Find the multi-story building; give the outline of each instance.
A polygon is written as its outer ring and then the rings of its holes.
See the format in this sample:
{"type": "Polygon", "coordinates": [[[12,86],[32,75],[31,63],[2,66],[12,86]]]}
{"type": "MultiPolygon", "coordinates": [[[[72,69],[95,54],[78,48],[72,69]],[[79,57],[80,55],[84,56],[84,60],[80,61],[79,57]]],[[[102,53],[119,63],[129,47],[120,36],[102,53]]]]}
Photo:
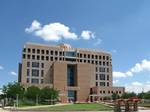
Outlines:
{"type": "Polygon", "coordinates": [[[36,86],[43,88],[41,87],[46,87],[46,86],[55,88],[59,91],[59,95],[61,102],[67,102],[71,100],[73,101],[82,102],[90,101],[103,100],[104,97],[113,95],[111,94],[116,92],[119,96],[120,95],[124,93],[124,87],[113,87],[112,80],[112,63],[111,54],[107,52],[103,51],[94,50],[79,48],[72,48],[70,45],[66,44],[60,44],[55,46],[51,45],[46,45],[31,43],[26,43],[23,49],[22,56],[22,63],[19,64],[19,74],[18,81],[26,88],[33,85],[36,86]]]}

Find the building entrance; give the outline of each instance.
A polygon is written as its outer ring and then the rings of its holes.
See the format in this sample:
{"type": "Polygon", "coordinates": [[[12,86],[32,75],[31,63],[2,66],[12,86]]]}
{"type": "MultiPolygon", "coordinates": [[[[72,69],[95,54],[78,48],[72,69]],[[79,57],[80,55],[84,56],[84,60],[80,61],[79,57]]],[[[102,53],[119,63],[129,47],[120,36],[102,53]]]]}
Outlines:
{"type": "Polygon", "coordinates": [[[70,90],[68,92],[68,102],[71,102],[69,103],[74,102],[76,101],[76,91],[70,90]]]}

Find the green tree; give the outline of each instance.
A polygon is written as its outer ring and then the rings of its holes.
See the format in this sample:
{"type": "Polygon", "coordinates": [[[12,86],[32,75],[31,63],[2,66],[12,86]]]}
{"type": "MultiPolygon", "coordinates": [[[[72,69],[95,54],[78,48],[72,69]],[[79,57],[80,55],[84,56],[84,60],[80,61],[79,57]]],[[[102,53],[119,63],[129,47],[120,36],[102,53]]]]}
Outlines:
{"type": "Polygon", "coordinates": [[[41,99],[45,100],[46,99],[57,99],[58,97],[58,91],[53,88],[46,87],[42,89],[41,90],[41,99]]]}
{"type": "Polygon", "coordinates": [[[117,93],[113,93],[112,95],[112,99],[115,100],[120,98],[120,97],[117,93]]]}
{"type": "Polygon", "coordinates": [[[3,86],[2,91],[6,97],[14,99],[16,99],[16,95],[18,95],[20,99],[21,98],[22,98],[24,94],[24,89],[22,85],[20,83],[14,82],[15,83],[10,83],[7,85],[3,86]]]}
{"type": "Polygon", "coordinates": [[[149,91],[145,93],[144,98],[145,99],[146,99],[150,100],[150,91],[149,91]]]}
{"type": "Polygon", "coordinates": [[[139,93],[137,96],[138,98],[143,99],[146,93],[142,92],[143,93],[139,93]]]}
{"type": "Polygon", "coordinates": [[[123,94],[122,94],[121,98],[127,99],[132,97],[136,97],[137,95],[133,92],[130,93],[126,92],[123,94]]]}
{"type": "Polygon", "coordinates": [[[25,93],[26,98],[31,100],[35,100],[38,95],[39,97],[41,92],[40,89],[38,87],[34,86],[29,86],[31,87],[28,87],[25,93]]]}

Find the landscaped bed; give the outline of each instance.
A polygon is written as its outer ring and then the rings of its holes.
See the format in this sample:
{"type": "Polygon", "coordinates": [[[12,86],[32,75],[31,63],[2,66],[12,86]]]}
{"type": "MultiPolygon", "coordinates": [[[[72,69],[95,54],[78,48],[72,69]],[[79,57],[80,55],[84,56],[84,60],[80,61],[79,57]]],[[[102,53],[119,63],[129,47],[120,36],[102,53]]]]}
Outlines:
{"type": "MultiPolygon", "coordinates": [[[[52,106],[53,105],[47,106],[45,106],[41,107],[43,106],[37,107],[39,106],[32,108],[28,108],[30,107],[24,108],[22,109],[25,110],[34,110],[43,111],[41,110],[46,111],[105,111],[114,109],[109,106],[102,104],[96,103],[92,103],[90,104],[74,104],[64,105],[54,106],[56,105],[52,106]]],[[[20,107],[19,111],[21,109],[20,107]]]]}

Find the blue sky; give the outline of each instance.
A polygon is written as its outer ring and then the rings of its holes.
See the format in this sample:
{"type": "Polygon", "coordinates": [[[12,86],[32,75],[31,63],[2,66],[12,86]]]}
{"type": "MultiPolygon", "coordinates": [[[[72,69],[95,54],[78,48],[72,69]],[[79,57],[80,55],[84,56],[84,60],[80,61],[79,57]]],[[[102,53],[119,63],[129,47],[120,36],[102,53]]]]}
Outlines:
{"type": "Polygon", "coordinates": [[[75,47],[89,48],[98,49],[102,49],[108,51],[112,53],[113,62],[114,80],[114,85],[126,86],[128,91],[134,90],[138,90],[138,92],[144,89],[145,91],[150,89],[150,49],[149,45],[150,39],[150,0],[83,0],[37,0],[21,0],[12,0],[14,1],[6,0],[1,0],[0,3],[0,70],[0,87],[9,82],[17,80],[17,75],[18,64],[21,60],[21,53],[23,45],[27,42],[32,42],[48,44],[68,43],[75,47]],[[43,32],[46,24],[53,31],[51,35],[48,33],[44,34],[43,32]],[[35,23],[39,27],[31,31],[34,26],[30,24],[35,23]],[[61,29],[55,32],[54,28],[56,26],[61,29]],[[51,38],[56,32],[61,34],[55,36],[54,38],[51,38]],[[73,38],[67,35],[73,35],[73,38]],[[67,34],[64,33],[66,30],[67,34]],[[84,35],[82,35],[84,31],[84,35]]]}

